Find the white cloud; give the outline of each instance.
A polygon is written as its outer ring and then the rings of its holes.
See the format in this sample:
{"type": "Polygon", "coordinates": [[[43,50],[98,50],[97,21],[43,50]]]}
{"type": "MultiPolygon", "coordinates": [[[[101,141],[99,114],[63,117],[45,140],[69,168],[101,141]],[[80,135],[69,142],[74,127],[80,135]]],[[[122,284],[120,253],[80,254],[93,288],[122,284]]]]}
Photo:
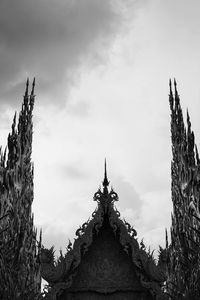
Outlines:
{"type": "MultiPolygon", "coordinates": [[[[189,11],[186,2],[181,2],[181,14],[176,6],[171,0],[166,3],[158,1],[149,1],[147,5],[134,12],[134,23],[128,18],[127,30],[112,27],[117,20],[113,10],[105,11],[105,6],[100,7],[96,1],[94,17],[100,11],[94,28],[87,28],[96,21],[94,19],[84,20],[80,17],[78,24],[70,19],[65,23],[61,17],[62,26],[72,23],[71,29],[79,36],[83,33],[82,41],[74,40],[75,35],[70,35],[71,47],[65,52],[60,35],[56,39],[59,49],[52,48],[47,57],[55,60],[43,70],[44,59],[40,76],[48,79],[47,87],[39,77],[34,115],[34,131],[33,158],[35,166],[35,194],[34,207],[36,224],[44,227],[44,238],[47,244],[62,244],[66,234],[72,236],[79,225],[88,219],[95,207],[92,198],[103,178],[103,170],[104,158],[107,158],[109,180],[120,197],[118,205],[123,216],[134,225],[140,237],[145,239],[153,248],[164,242],[164,228],[169,226],[171,205],[170,194],[170,167],[171,153],[170,130],[170,114],[168,102],[168,79],[173,76],[177,77],[182,106],[189,109],[198,144],[200,139],[199,122],[200,95],[199,82],[200,75],[199,66],[199,43],[197,26],[199,19],[196,14],[199,5],[195,0],[189,11]],[[61,93],[65,96],[64,105],[68,101],[66,106],[55,108],[61,97],[53,83],[49,90],[50,83],[54,81],[59,85],[60,75],[67,66],[74,72],[74,68],[78,65],[78,84],[73,82],[73,74],[66,86],[62,85],[61,93]],[[48,98],[56,95],[52,106],[41,106],[48,98]],[[63,68],[62,59],[57,62],[53,53],[54,49],[57,56],[66,57],[66,63],[63,68]],[[106,65],[97,54],[104,52],[104,45],[106,50],[106,65]],[[92,44],[92,52],[85,46],[81,48],[84,41],[92,44]],[[80,66],[79,55],[87,59],[80,66]],[[94,42],[98,32],[102,38],[94,42]],[[188,18],[182,23],[184,13],[188,18]],[[66,174],[61,177],[60,169],[66,174]],[[101,15],[105,16],[101,25],[101,15]],[[48,93],[44,97],[43,89],[48,93]],[[55,74],[52,66],[56,65],[55,74]],[[105,33],[106,44],[103,43],[105,33]],[[76,51],[72,52],[73,44],[76,51]],[[188,26],[191,20],[193,25],[188,26]]],[[[5,80],[11,82],[11,73],[9,64],[5,80]]],[[[14,76],[21,82],[21,77],[16,69],[14,63],[14,76]]],[[[51,43],[51,33],[47,33],[48,43],[51,43]]],[[[45,22],[49,22],[48,16],[45,12],[45,22]]],[[[45,52],[44,49],[39,60],[44,58],[45,52]]]]}

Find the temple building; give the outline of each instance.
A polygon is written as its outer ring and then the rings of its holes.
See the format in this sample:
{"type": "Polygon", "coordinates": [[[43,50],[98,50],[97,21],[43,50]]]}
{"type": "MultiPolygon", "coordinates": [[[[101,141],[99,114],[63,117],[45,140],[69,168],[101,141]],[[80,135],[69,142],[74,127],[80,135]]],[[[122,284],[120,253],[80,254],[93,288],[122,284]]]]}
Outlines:
{"type": "Polygon", "coordinates": [[[9,300],[123,300],[200,300],[200,160],[188,112],[185,124],[175,79],[173,91],[171,80],[169,98],[171,114],[171,133],[172,151],[171,174],[171,191],[173,207],[169,243],[166,229],[166,244],[165,248],[160,247],[158,262],[154,259],[153,254],[146,250],[145,245],[137,240],[137,232],[130,224],[120,217],[120,213],[115,206],[115,202],[119,200],[116,192],[110,187],[107,174],[106,161],[102,185],[94,195],[93,199],[98,205],[88,221],[76,230],[76,237],[73,244],[69,241],[66,254],[60,253],[59,257],[55,260],[53,247],[49,249],[42,247],[42,235],[38,238],[34,223],[32,211],[33,193],[33,180],[34,172],[31,159],[33,126],[32,121],[32,113],[34,105],[34,96],[35,79],[29,95],[29,83],[28,79],[21,111],[17,122],[15,113],[11,130],[7,142],[7,151],[0,150],[0,299],[9,300]],[[41,277],[48,283],[45,289],[41,292],[41,277]]]}
{"type": "Polygon", "coordinates": [[[72,247],[71,242],[68,246],[68,250],[65,256],[61,256],[56,265],[54,264],[53,251],[45,249],[42,252],[42,277],[49,283],[50,287],[47,299],[67,300],[71,299],[82,300],[98,299],[127,300],[131,299],[144,300],[167,299],[161,289],[161,287],[166,279],[163,269],[156,265],[151,254],[145,251],[145,247],[143,243],[138,243],[136,230],[127,222],[120,219],[120,213],[114,206],[115,201],[118,201],[118,195],[113,189],[109,189],[109,182],[107,177],[106,162],[105,163],[105,173],[102,188],[95,193],[94,199],[97,203],[97,208],[92,214],[92,218],[83,224],[76,232],[76,238],[72,247]]]}

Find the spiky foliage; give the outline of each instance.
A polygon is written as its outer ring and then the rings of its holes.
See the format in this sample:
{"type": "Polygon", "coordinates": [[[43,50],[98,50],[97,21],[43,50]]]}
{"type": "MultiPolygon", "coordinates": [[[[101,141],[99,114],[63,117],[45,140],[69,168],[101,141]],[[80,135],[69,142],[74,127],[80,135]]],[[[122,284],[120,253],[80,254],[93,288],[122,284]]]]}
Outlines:
{"type": "Polygon", "coordinates": [[[171,187],[173,207],[171,231],[171,244],[168,250],[169,258],[169,262],[167,270],[168,275],[167,286],[168,291],[172,299],[200,299],[200,219],[199,215],[200,203],[200,162],[193,131],[191,129],[191,122],[187,111],[187,126],[185,126],[179,97],[176,86],[176,81],[174,81],[174,94],[172,91],[171,80],[170,82],[170,93],[169,98],[171,113],[171,128],[172,150],[171,176],[172,178],[171,187]]]}
{"type": "Polygon", "coordinates": [[[8,154],[0,152],[0,299],[11,300],[25,299],[27,300],[38,299],[40,294],[41,279],[40,274],[40,264],[41,234],[39,243],[37,240],[37,233],[33,224],[33,215],[31,209],[33,198],[33,166],[31,161],[32,143],[32,114],[34,103],[34,91],[35,79],[33,82],[31,94],[29,95],[28,89],[29,83],[27,79],[25,95],[18,121],[18,125],[16,127],[16,113],[12,125],[12,130],[8,137],[7,146],[8,154]]]}

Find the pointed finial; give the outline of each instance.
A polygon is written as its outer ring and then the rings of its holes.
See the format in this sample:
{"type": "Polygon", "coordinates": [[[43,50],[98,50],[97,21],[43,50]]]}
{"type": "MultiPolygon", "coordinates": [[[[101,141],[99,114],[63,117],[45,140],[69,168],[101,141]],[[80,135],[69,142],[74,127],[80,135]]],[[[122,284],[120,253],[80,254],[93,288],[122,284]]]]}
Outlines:
{"type": "Polygon", "coordinates": [[[42,240],[42,227],[40,230],[40,234],[39,239],[41,243],[42,240]]]}
{"type": "Polygon", "coordinates": [[[166,239],[166,248],[168,248],[168,237],[167,228],[165,229],[166,239]]]}
{"type": "Polygon", "coordinates": [[[174,85],[176,88],[177,85],[175,77],[174,80],[174,85]]]}
{"type": "Polygon", "coordinates": [[[178,95],[177,87],[177,83],[175,77],[174,80],[174,84],[175,94],[175,98],[176,110],[177,110],[181,111],[180,102],[179,93],[178,95]]]}
{"type": "Polygon", "coordinates": [[[172,89],[172,82],[170,77],[169,82],[170,91],[169,96],[169,101],[171,110],[173,111],[174,103],[174,99],[172,89]]]}
{"type": "Polygon", "coordinates": [[[28,96],[28,92],[29,84],[29,78],[27,78],[26,85],[25,97],[26,96],[28,96]]]}
{"type": "Polygon", "coordinates": [[[178,93],[177,90],[177,83],[175,78],[174,77],[174,81],[175,95],[179,94],[178,93]]]}
{"type": "Polygon", "coordinates": [[[188,124],[190,122],[190,118],[188,109],[188,107],[186,111],[187,119],[188,124]]]}
{"type": "Polygon", "coordinates": [[[107,186],[108,188],[109,182],[107,176],[107,171],[106,158],[105,160],[105,166],[104,175],[104,179],[102,183],[103,183],[103,187],[105,188],[103,190],[106,194],[108,191],[107,186]]]}
{"type": "Polygon", "coordinates": [[[197,147],[196,143],[195,146],[195,152],[197,165],[200,165],[200,159],[197,147]]]}
{"type": "Polygon", "coordinates": [[[35,84],[35,76],[33,80],[32,87],[31,96],[34,96],[34,92],[35,84]]]}
{"type": "Polygon", "coordinates": [[[191,126],[190,117],[188,109],[187,110],[187,129],[188,133],[191,133],[191,126]]]}
{"type": "Polygon", "coordinates": [[[172,82],[170,77],[169,81],[170,93],[172,93],[172,82]]]}

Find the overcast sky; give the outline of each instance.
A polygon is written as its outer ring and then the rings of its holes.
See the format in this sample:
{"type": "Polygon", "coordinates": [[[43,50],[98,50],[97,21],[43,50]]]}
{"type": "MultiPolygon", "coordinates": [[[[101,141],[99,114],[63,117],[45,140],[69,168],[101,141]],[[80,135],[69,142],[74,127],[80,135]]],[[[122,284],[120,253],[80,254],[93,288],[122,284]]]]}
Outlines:
{"type": "Polygon", "coordinates": [[[170,138],[170,114],[168,100],[169,89],[168,84],[169,78],[176,77],[184,113],[188,107],[198,147],[200,139],[200,123],[199,119],[200,99],[200,2],[196,0],[188,1],[182,0],[44,0],[0,0],[0,144],[6,146],[6,138],[10,129],[14,111],[20,109],[27,76],[31,79],[36,75],[36,97],[34,113],[34,132],[33,149],[35,198],[33,206],[36,227],[43,229],[43,243],[48,247],[53,244],[58,248],[64,249],[68,242],[68,238],[73,239],[77,228],[90,217],[96,205],[93,200],[93,195],[97,190],[103,179],[104,158],[107,158],[108,175],[110,182],[119,196],[117,206],[121,213],[136,229],[140,240],[143,236],[145,244],[153,249],[164,244],[165,237],[164,233],[165,227],[169,228],[171,207],[170,182],[171,143],[170,138]]]}

